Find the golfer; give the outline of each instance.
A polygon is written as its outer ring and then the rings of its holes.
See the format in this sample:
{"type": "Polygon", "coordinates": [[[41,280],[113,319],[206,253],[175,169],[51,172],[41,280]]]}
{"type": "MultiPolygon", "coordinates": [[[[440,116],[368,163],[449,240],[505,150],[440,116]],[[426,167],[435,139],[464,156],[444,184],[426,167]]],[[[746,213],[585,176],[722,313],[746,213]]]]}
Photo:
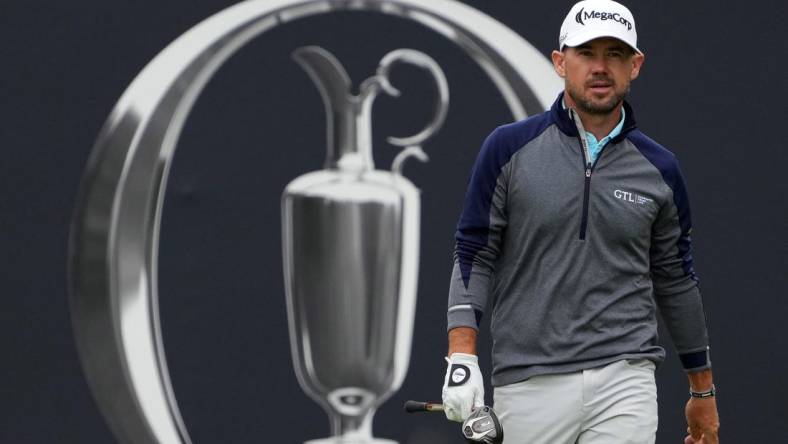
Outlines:
{"type": "Polygon", "coordinates": [[[443,391],[447,418],[460,422],[484,402],[483,376],[477,364],[477,333],[483,314],[491,317],[493,405],[505,430],[505,444],[599,444],[654,443],[658,420],[654,367],[666,356],[657,339],[657,310],[667,327],[689,381],[690,398],[686,405],[687,443],[717,444],[719,424],[711,368],[706,322],[691,250],[691,218],[686,186],[675,155],[637,129],[635,110],[623,99],[643,67],[644,55],[638,48],[635,21],[629,9],[612,0],[586,0],[573,6],[560,29],[559,50],[551,52],[554,68],[566,86],[548,112],[495,129],[484,142],[472,171],[456,235],[455,258],[449,293],[448,314],[449,360],[443,391]]]}

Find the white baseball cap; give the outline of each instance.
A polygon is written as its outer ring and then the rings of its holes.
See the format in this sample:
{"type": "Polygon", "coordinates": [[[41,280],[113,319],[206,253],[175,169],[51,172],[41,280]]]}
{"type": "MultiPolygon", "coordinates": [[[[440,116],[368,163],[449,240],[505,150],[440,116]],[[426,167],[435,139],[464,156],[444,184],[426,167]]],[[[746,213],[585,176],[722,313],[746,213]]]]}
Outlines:
{"type": "Polygon", "coordinates": [[[563,50],[565,46],[574,47],[600,37],[611,37],[622,41],[630,46],[637,52],[642,54],[637,45],[637,35],[634,18],[630,10],[623,5],[611,0],[584,0],[575,4],[565,18],[561,27],[559,39],[559,50],[563,50]]]}

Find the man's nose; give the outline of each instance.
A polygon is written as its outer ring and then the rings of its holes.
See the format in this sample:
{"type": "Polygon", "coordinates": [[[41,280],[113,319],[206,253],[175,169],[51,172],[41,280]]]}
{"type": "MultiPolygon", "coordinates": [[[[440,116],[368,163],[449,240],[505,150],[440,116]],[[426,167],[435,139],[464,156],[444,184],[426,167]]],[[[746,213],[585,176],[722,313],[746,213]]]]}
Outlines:
{"type": "Polygon", "coordinates": [[[603,57],[593,57],[591,61],[591,72],[594,74],[600,74],[608,72],[607,62],[606,58],[602,56],[603,57]]]}

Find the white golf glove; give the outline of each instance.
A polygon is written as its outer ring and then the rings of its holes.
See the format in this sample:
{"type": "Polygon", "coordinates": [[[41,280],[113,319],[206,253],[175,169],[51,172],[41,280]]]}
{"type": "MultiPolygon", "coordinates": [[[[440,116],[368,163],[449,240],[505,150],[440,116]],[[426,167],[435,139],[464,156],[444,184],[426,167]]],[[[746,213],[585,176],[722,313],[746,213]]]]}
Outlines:
{"type": "Polygon", "coordinates": [[[473,409],[484,405],[484,386],[477,356],[463,353],[453,353],[450,358],[446,358],[448,364],[442,394],[445,415],[451,421],[462,422],[469,417],[473,409]]]}

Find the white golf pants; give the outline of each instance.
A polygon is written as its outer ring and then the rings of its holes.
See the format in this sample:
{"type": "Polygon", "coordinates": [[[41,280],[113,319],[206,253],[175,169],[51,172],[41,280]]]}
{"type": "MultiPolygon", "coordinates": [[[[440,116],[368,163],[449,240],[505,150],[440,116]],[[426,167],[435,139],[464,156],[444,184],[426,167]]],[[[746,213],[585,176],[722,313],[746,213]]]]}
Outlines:
{"type": "Polygon", "coordinates": [[[499,417],[504,431],[504,444],[654,444],[658,422],[657,395],[654,374],[655,364],[647,360],[621,360],[605,366],[567,374],[535,376],[524,381],[500,387],[494,388],[494,409],[499,417]]]}

